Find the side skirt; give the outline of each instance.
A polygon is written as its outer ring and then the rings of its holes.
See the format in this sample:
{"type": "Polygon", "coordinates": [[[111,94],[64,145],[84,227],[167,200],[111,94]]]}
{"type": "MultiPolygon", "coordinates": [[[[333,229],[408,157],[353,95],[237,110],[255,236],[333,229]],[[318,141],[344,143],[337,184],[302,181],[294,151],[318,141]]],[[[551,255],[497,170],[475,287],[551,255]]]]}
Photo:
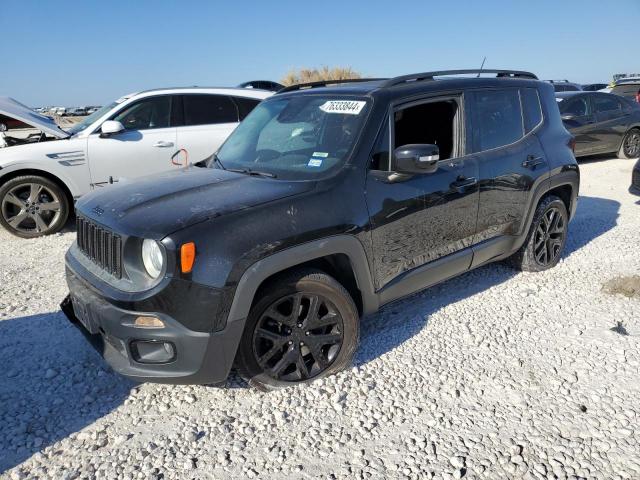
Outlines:
{"type": "Polygon", "coordinates": [[[481,266],[506,258],[520,248],[526,237],[522,236],[502,236],[487,240],[482,243],[447,256],[408,272],[385,287],[378,292],[379,301],[381,306],[398,300],[481,266]]]}

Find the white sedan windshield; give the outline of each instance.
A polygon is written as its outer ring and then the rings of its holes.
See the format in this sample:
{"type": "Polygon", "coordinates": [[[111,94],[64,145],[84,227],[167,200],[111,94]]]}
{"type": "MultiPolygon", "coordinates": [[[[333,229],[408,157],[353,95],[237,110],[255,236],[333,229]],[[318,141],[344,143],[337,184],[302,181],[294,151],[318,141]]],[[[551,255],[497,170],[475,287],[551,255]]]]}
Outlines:
{"type": "Polygon", "coordinates": [[[88,127],[98,119],[119,104],[116,102],[112,102],[111,104],[104,106],[92,114],[88,116],[81,121],[71,127],[65,130],[72,135],[79,133],[84,130],[88,127]]]}

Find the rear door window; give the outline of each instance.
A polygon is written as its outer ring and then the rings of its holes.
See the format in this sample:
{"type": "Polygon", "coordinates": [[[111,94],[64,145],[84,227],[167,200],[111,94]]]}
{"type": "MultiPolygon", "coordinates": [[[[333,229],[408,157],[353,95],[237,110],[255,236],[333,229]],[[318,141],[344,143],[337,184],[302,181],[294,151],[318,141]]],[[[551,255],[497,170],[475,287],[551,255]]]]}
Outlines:
{"type": "Polygon", "coordinates": [[[184,111],[184,122],[186,126],[216,124],[233,123],[238,121],[238,111],[234,103],[231,98],[225,95],[193,94],[193,95],[183,95],[184,111]]]}
{"type": "Polygon", "coordinates": [[[622,105],[620,101],[613,96],[601,95],[595,95],[592,100],[594,107],[594,111],[597,113],[614,113],[622,111],[622,105]]]}
{"type": "Polygon", "coordinates": [[[478,90],[469,92],[471,96],[472,114],[472,141],[474,153],[493,149],[511,144],[521,139],[524,135],[523,119],[520,98],[518,89],[505,89],[503,90],[478,90]]]}

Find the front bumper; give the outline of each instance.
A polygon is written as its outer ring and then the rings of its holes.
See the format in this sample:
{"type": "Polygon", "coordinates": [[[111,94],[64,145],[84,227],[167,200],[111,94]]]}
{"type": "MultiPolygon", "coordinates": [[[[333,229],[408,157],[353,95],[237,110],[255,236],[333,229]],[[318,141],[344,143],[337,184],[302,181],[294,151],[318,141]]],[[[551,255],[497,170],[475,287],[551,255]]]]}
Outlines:
{"type": "Polygon", "coordinates": [[[79,276],[67,265],[67,281],[70,293],[61,304],[61,308],[67,317],[85,336],[115,371],[136,381],[183,384],[207,384],[224,382],[231,368],[244,326],[244,321],[229,322],[223,329],[213,332],[203,332],[191,330],[165,313],[124,309],[116,305],[79,276]],[[170,359],[165,359],[159,363],[151,363],[142,359],[137,346],[142,345],[167,345],[172,354],[170,359]],[[132,326],[135,318],[142,315],[158,317],[166,327],[157,329],[132,326]]]}

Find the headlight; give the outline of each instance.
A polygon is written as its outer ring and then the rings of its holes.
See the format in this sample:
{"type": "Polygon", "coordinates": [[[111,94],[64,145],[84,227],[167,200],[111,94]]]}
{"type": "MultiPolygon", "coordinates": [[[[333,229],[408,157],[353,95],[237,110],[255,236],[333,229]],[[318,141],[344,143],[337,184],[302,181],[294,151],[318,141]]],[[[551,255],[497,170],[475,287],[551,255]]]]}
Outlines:
{"type": "Polygon", "coordinates": [[[158,278],[162,271],[164,261],[161,246],[156,240],[145,239],[142,244],[142,258],[144,266],[149,276],[154,279],[158,278]]]}

